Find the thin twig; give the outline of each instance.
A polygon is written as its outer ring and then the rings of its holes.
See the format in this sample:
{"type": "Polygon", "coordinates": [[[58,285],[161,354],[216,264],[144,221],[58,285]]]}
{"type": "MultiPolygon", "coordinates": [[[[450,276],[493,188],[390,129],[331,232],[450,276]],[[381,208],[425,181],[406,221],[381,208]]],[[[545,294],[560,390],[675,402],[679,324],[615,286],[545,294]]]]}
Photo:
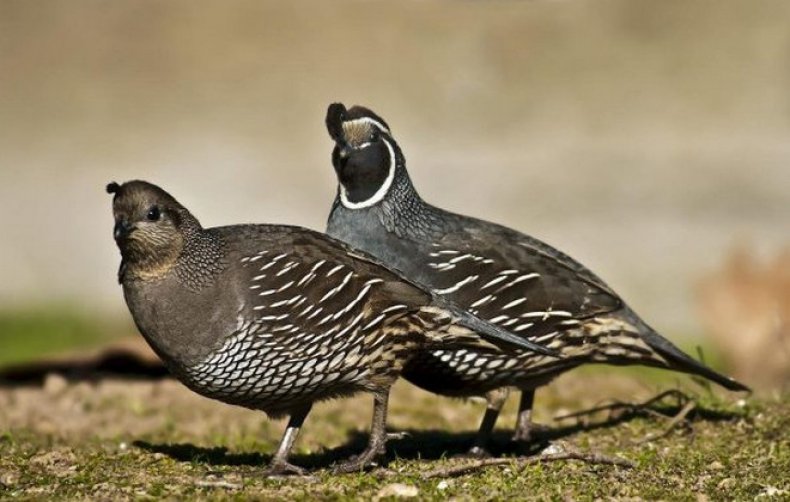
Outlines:
{"type": "Polygon", "coordinates": [[[577,460],[592,464],[612,465],[627,468],[635,468],[635,463],[622,458],[605,456],[600,454],[575,451],[567,451],[558,453],[545,454],[529,457],[482,459],[465,465],[454,467],[434,470],[424,473],[421,477],[425,479],[452,477],[458,477],[490,466],[505,465],[514,465],[520,468],[540,463],[570,460],[577,460]]]}
{"type": "Polygon", "coordinates": [[[686,417],[691,411],[695,409],[696,405],[695,401],[689,401],[670,421],[662,433],[656,435],[652,434],[649,434],[641,440],[635,442],[635,444],[641,444],[663,438],[670,434],[675,429],[679,423],[685,421],[686,417]]]}
{"type": "Polygon", "coordinates": [[[200,487],[220,488],[233,489],[241,489],[243,486],[239,483],[234,483],[222,480],[197,480],[194,484],[200,487]]]}
{"type": "Polygon", "coordinates": [[[667,418],[666,416],[650,409],[650,406],[668,397],[673,396],[678,399],[678,404],[691,402],[691,398],[686,394],[676,389],[672,389],[663,392],[645,401],[637,403],[632,403],[617,401],[607,404],[568,414],[555,417],[556,421],[573,418],[580,418],[595,414],[600,412],[607,411],[612,415],[615,411],[636,412],[641,411],[662,418],[667,418]]]}

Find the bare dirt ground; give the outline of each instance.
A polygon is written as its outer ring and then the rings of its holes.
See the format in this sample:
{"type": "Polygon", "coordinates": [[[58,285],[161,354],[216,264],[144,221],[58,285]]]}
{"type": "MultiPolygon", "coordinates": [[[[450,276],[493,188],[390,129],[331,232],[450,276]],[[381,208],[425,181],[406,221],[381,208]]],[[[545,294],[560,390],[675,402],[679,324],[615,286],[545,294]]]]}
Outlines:
{"type": "MultiPolygon", "coordinates": [[[[358,475],[334,476],[328,470],[333,462],[363,449],[372,403],[366,395],[323,403],[313,409],[295,449],[294,462],[315,469],[312,477],[265,479],[260,473],[277,444],[285,422],[268,420],[263,414],[210,401],[196,395],[171,378],[135,379],[114,377],[97,379],[86,373],[48,374],[41,382],[0,386],[0,498],[42,498],[107,500],[161,497],[235,499],[362,499],[413,496],[424,498],[477,498],[594,499],[604,497],[625,497],[702,500],[727,498],[788,497],[790,464],[790,401],[774,396],[753,398],[715,393],[682,377],[656,380],[655,376],[599,368],[568,374],[537,395],[537,420],[550,427],[539,434],[530,452],[518,451],[509,442],[507,429],[497,432],[493,453],[513,459],[509,464],[478,469],[464,475],[431,473],[436,469],[455,468],[471,461],[452,457],[468,448],[482,411],[481,404],[439,398],[400,382],[391,397],[390,430],[409,432],[408,437],[390,442],[382,467],[358,475]],[[645,410],[622,410],[563,420],[552,418],[616,399],[637,402],[679,384],[696,400],[683,419],[672,421],[685,407],[671,398],[645,410]],[[571,449],[604,454],[633,462],[633,468],[571,461],[522,465],[519,455],[534,453],[547,446],[554,452],[571,449]]],[[[508,428],[515,420],[514,402],[510,402],[499,424],[508,428]]]]}

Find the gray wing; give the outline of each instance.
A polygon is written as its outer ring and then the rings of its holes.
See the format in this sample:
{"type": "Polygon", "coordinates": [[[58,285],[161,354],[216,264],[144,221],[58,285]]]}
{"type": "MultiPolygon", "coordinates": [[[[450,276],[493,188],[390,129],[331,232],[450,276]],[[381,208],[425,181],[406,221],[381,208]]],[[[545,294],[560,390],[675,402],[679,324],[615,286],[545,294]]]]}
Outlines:
{"type": "Polygon", "coordinates": [[[608,286],[581,265],[545,244],[512,231],[488,223],[486,229],[470,226],[459,232],[447,233],[431,242],[424,250],[427,256],[422,268],[422,281],[432,287],[436,293],[445,295],[455,303],[468,309],[474,314],[512,332],[542,343],[555,333],[579,325],[581,320],[621,309],[624,303],[608,286]]]}

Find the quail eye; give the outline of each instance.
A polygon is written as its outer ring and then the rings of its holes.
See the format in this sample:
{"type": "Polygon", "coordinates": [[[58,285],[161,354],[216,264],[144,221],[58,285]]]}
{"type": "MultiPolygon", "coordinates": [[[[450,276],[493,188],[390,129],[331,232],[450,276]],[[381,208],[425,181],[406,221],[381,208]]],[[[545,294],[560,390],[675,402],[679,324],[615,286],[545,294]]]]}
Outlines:
{"type": "Polygon", "coordinates": [[[161,214],[159,208],[156,206],[152,206],[149,210],[146,216],[147,220],[152,221],[158,221],[160,218],[161,214]]]}

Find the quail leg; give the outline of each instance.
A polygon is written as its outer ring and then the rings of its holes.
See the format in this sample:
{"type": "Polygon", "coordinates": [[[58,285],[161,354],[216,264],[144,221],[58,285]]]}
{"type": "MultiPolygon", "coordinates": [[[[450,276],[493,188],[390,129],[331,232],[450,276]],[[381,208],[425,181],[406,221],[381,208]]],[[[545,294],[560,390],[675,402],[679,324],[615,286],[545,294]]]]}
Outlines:
{"type": "Polygon", "coordinates": [[[485,413],[477,434],[473,445],[466,454],[459,455],[463,457],[480,458],[488,458],[490,454],[487,448],[490,441],[490,437],[501,410],[510,392],[508,388],[499,388],[486,393],[485,397],[487,402],[485,413]]]}
{"type": "Polygon", "coordinates": [[[301,427],[306,417],[311,409],[311,404],[298,410],[291,414],[288,424],[276,452],[264,474],[266,476],[299,475],[305,475],[306,471],[305,469],[289,463],[288,460],[292,447],[296,440],[301,427]]]}
{"type": "Polygon", "coordinates": [[[385,447],[387,439],[386,426],[387,409],[388,405],[389,389],[385,391],[374,393],[374,404],[372,424],[368,444],[363,452],[352,458],[335,466],[333,473],[349,473],[362,471],[379,455],[385,452],[385,447]]]}
{"type": "Polygon", "coordinates": [[[532,431],[540,427],[532,423],[531,419],[531,415],[534,402],[535,389],[526,390],[522,390],[516,425],[516,429],[512,438],[513,442],[528,443],[532,438],[532,431]]]}

